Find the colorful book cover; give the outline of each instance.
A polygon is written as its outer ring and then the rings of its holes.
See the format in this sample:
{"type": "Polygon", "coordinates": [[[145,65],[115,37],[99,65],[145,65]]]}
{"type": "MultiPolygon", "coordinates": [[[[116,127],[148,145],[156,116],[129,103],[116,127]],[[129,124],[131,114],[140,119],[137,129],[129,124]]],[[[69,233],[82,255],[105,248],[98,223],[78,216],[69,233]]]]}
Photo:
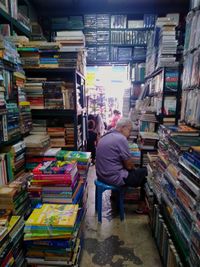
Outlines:
{"type": "Polygon", "coordinates": [[[49,225],[59,227],[63,227],[61,226],[68,227],[73,227],[75,224],[77,216],[78,209],[78,205],[69,205],[49,204],[43,204],[34,210],[26,222],[27,227],[28,226],[47,226],[49,225]]]}

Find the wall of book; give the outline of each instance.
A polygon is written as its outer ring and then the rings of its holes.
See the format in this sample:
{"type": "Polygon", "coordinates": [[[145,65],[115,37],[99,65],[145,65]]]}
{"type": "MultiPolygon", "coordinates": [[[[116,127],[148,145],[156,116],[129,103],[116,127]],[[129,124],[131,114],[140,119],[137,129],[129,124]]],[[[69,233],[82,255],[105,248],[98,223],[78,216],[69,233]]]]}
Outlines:
{"type": "Polygon", "coordinates": [[[200,94],[199,85],[200,87],[199,80],[199,63],[200,49],[199,51],[200,40],[199,42],[200,32],[198,27],[200,20],[200,12],[197,8],[197,10],[193,10],[188,13],[186,21],[186,33],[185,37],[184,56],[184,67],[182,81],[183,94],[182,95],[182,103],[181,120],[195,127],[200,127],[200,116],[199,118],[200,110],[200,94]]]}
{"type": "Polygon", "coordinates": [[[155,26],[155,30],[151,34],[148,44],[147,48],[146,67],[146,77],[152,73],[156,70],[161,67],[177,67],[179,64],[179,54],[181,51],[181,46],[180,46],[182,39],[177,37],[180,36],[179,31],[177,27],[179,24],[179,14],[168,14],[164,17],[158,17],[155,26]]]}
{"type": "Polygon", "coordinates": [[[199,143],[200,145],[199,131],[185,125],[180,125],[176,127],[164,126],[160,126],[159,131],[158,154],[153,156],[149,152],[148,159],[148,166],[149,174],[147,188],[147,201],[150,208],[150,221],[159,250],[164,262],[164,266],[168,266],[171,258],[171,248],[176,257],[172,257],[175,266],[198,266],[200,261],[199,246],[199,195],[200,191],[199,176],[199,143]],[[154,200],[152,194],[157,197],[154,200]]]}
{"type": "Polygon", "coordinates": [[[141,20],[134,20],[130,19],[125,15],[99,14],[85,14],[84,17],[84,30],[87,48],[88,52],[88,56],[87,60],[88,64],[94,62],[110,62],[108,61],[117,62],[128,62],[132,60],[145,60],[146,52],[146,46],[150,36],[151,28],[154,27],[156,15],[144,15],[144,18],[141,20]]]}

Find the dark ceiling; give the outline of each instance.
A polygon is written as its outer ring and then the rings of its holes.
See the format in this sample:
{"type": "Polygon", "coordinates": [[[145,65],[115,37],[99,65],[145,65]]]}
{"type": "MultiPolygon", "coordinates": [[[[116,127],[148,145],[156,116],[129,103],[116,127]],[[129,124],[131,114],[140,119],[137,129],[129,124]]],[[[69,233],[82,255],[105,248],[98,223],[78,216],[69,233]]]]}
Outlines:
{"type": "Polygon", "coordinates": [[[148,13],[165,14],[170,12],[176,13],[174,12],[183,13],[187,13],[189,6],[189,0],[29,0],[35,8],[37,13],[41,15],[45,15],[53,17],[58,16],[64,16],[70,14],[100,13],[104,12],[113,13],[140,14],[148,13]]]}

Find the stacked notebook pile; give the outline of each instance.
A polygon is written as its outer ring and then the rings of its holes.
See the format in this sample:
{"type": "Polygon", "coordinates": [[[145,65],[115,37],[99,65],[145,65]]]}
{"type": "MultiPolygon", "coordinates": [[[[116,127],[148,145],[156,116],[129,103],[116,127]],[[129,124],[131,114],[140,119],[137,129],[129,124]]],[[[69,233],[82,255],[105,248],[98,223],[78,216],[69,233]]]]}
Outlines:
{"type": "Polygon", "coordinates": [[[12,211],[10,212],[14,215],[18,215],[26,217],[30,214],[30,202],[27,191],[27,187],[28,181],[31,177],[31,175],[29,174],[22,174],[15,180],[8,185],[3,185],[5,186],[0,187],[0,211],[3,210],[12,211]]]}
{"type": "Polygon", "coordinates": [[[78,205],[67,205],[47,204],[43,204],[36,207],[28,219],[25,223],[24,233],[25,232],[24,238],[24,242],[27,248],[26,259],[30,267],[31,266],[76,266],[79,258],[80,250],[80,240],[77,236],[80,225],[80,221],[78,209],[79,209],[78,205]]]}
{"type": "Polygon", "coordinates": [[[56,156],[58,160],[75,161],[77,162],[77,166],[80,177],[85,179],[86,177],[87,179],[87,175],[89,168],[90,164],[90,160],[91,154],[90,152],[74,151],[69,151],[61,150],[56,156]]]}
{"type": "Polygon", "coordinates": [[[24,222],[22,217],[18,216],[13,216],[8,213],[0,212],[0,266],[24,266],[25,264],[25,258],[23,246],[23,236],[24,222]]]}
{"type": "Polygon", "coordinates": [[[33,170],[33,179],[29,188],[29,194],[32,201],[33,207],[37,203],[53,203],[66,204],[70,203],[77,204],[81,200],[83,193],[83,182],[79,181],[79,177],[77,167],[77,163],[75,162],[60,161],[54,160],[56,161],[47,161],[40,164],[33,170]]]}
{"type": "Polygon", "coordinates": [[[44,99],[43,88],[43,84],[46,80],[46,78],[27,78],[26,80],[25,87],[25,89],[24,87],[27,96],[27,100],[31,103],[30,104],[31,109],[44,109],[44,99]]]}
{"type": "Polygon", "coordinates": [[[25,80],[26,78],[22,72],[14,72],[14,79],[16,94],[17,99],[19,107],[20,117],[20,125],[21,133],[24,134],[29,133],[32,128],[32,122],[30,106],[30,102],[28,100],[27,102],[27,97],[24,89],[25,85],[25,80]]]}
{"type": "Polygon", "coordinates": [[[31,170],[32,169],[34,164],[35,164],[35,158],[38,157],[42,156],[50,146],[50,139],[48,135],[30,135],[26,137],[25,136],[24,141],[26,145],[26,168],[27,170],[31,170]]]}
{"type": "Polygon", "coordinates": [[[137,144],[135,143],[129,143],[129,147],[130,153],[134,160],[134,164],[136,165],[140,165],[140,161],[141,153],[137,144]]]}
{"type": "MultiPolygon", "coordinates": [[[[151,185],[157,197],[162,204],[163,208],[163,215],[168,223],[172,232],[177,238],[177,245],[182,255],[182,259],[186,266],[197,266],[200,258],[199,249],[199,243],[200,239],[199,234],[199,208],[200,186],[200,170],[199,166],[200,154],[200,139],[198,131],[187,126],[182,125],[174,127],[175,128],[162,126],[159,130],[160,140],[158,146],[159,148],[158,157],[153,168],[152,166],[154,179],[151,185]]],[[[162,232],[158,230],[157,235],[158,241],[161,235],[162,237],[162,232]]]]}

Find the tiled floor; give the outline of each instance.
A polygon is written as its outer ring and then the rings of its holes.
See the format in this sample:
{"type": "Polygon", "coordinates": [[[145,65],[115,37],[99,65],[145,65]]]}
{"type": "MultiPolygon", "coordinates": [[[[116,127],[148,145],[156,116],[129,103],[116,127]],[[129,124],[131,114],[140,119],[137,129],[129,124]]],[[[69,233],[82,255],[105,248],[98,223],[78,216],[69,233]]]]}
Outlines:
{"type": "Polygon", "coordinates": [[[104,193],[103,219],[101,224],[98,223],[96,213],[95,215],[94,200],[94,185],[93,181],[95,177],[95,167],[91,167],[90,170],[88,180],[89,191],[88,202],[88,207],[83,227],[84,231],[84,244],[81,258],[80,267],[96,267],[100,266],[109,267],[130,267],[134,266],[149,267],[162,267],[160,260],[148,223],[148,217],[144,215],[137,215],[133,212],[135,207],[131,204],[126,205],[125,210],[125,220],[121,223],[118,213],[111,210],[110,198],[109,194],[104,193]]]}

